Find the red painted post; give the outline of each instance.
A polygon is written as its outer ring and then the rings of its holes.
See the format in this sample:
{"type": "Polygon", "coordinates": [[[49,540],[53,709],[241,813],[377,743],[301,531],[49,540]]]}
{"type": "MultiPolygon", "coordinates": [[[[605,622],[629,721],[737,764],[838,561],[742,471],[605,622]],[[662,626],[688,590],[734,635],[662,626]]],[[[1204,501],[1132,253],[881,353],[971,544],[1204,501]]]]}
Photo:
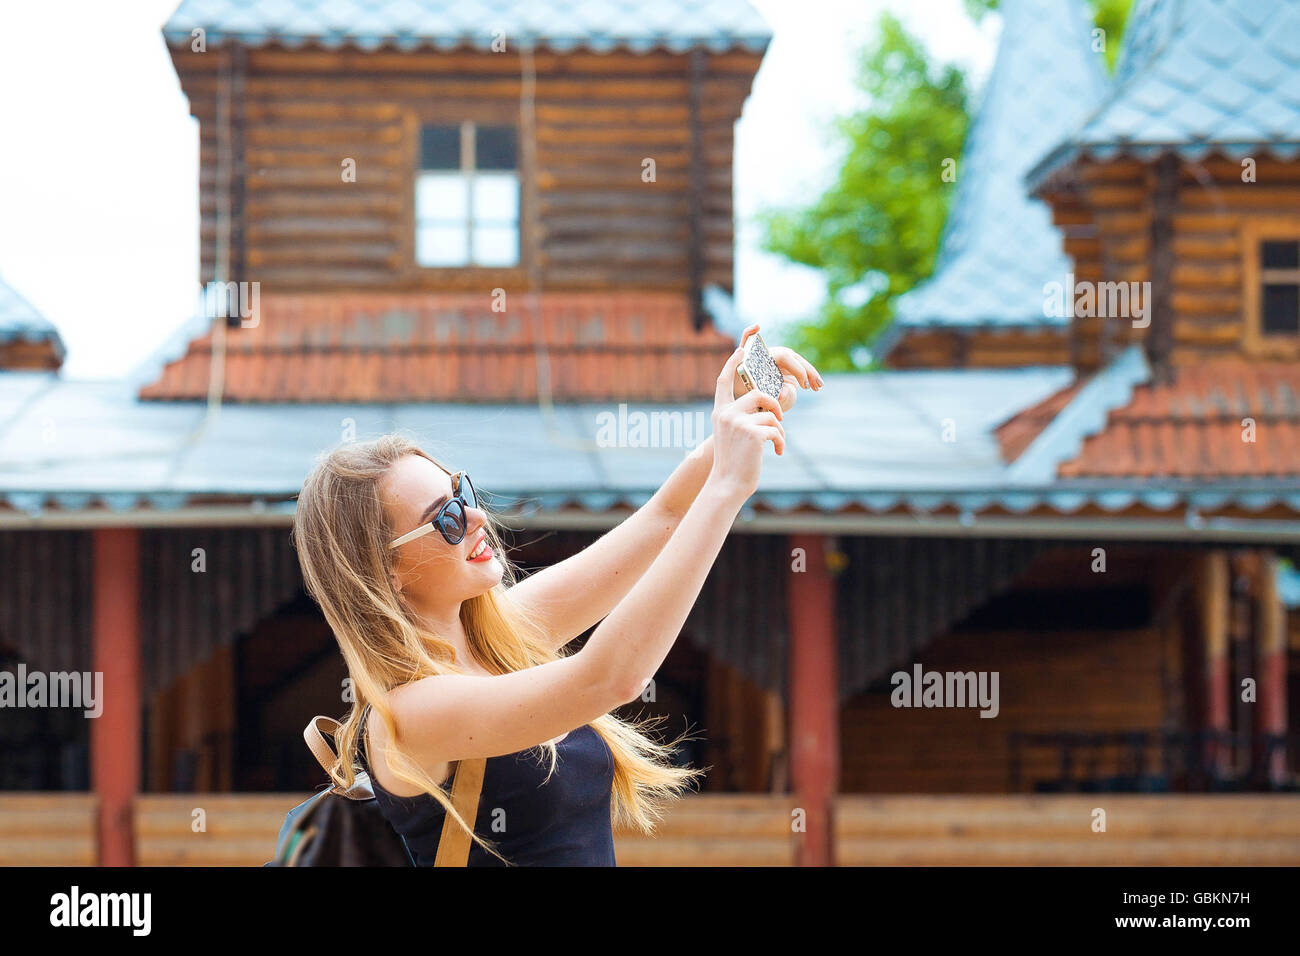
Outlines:
{"type": "Polygon", "coordinates": [[[104,528],[93,530],[93,667],[103,675],[103,712],[92,721],[90,737],[92,785],[99,799],[98,854],[100,866],[131,866],[134,860],[132,805],[138,786],[142,764],[140,711],[141,705],[139,619],[139,531],[133,528],[104,528]]]}
{"type": "MultiPolygon", "coordinates": [[[[1258,699],[1260,718],[1256,723],[1260,744],[1260,754],[1264,756],[1263,737],[1283,737],[1287,731],[1287,633],[1284,607],[1279,592],[1277,579],[1278,563],[1276,555],[1268,554],[1262,562],[1258,612],[1259,638],[1257,645],[1259,678],[1258,699]]],[[[1277,747],[1266,760],[1265,771],[1270,784],[1281,784],[1286,777],[1287,755],[1285,748],[1277,747]]]]}
{"type": "MultiPolygon", "coordinates": [[[[1225,551],[1215,550],[1203,555],[1201,590],[1201,620],[1205,667],[1204,697],[1205,701],[1204,726],[1208,733],[1225,736],[1230,730],[1230,676],[1228,655],[1231,584],[1228,556],[1225,551]]],[[[1207,740],[1205,751],[1207,769],[1220,774],[1227,774],[1231,768],[1231,752],[1224,740],[1207,740]]]]}
{"type": "Polygon", "coordinates": [[[797,863],[802,866],[833,866],[832,810],[839,779],[839,704],[834,580],[828,569],[826,539],[820,535],[798,534],[789,536],[790,552],[802,548],[806,559],[806,569],[788,572],[789,654],[789,734],[791,782],[798,806],[806,812],[806,829],[799,844],[797,863]]]}

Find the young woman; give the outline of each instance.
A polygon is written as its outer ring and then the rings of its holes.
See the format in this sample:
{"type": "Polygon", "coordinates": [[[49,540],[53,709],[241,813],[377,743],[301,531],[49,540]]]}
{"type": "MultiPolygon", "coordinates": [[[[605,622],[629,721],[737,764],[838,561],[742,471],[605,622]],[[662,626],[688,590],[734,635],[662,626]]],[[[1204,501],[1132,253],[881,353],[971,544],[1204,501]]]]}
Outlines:
{"type": "Polygon", "coordinates": [[[703,771],[671,766],[671,749],[645,735],[645,724],[618,719],[611,711],[638,698],[670,651],[741,506],[757,488],[765,442],[784,453],[783,414],[795,401],[795,387],[820,388],[823,381],[812,366],[788,348],[771,349],[786,381],[779,402],[755,390],[733,400],[733,378],[743,350],[732,353],[717,380],[712,435],[692,452],[642,508],[580,553],[519,581],[470,477],[447,468],[398,434],[339,447],[318,462],[299,494],[292,533],[306,585],[336,635],[351,678],[357,704],[335,740],[341,757],[332,774],[343,787],[353,784],[355,761],[368,768],[382,812],[405,839],[417,865],[433,865],[446,813],[472,836],[468,865],[614,865],[613,826],[651,832],[665,804],[703,771]],[[487,758],[477,820],[464,820],[450,804],[451,761],[480,758],[487,758]],[[580,651],[565,655],[566,644],[599,623],[580,651]]]}

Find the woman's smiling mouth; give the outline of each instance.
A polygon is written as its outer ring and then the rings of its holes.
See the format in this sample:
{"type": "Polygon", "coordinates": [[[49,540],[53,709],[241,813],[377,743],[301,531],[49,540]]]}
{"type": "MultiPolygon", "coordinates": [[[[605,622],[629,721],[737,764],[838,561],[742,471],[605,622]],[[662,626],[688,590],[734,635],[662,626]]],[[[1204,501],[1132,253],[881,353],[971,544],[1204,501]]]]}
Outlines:
{"type": "Polygon", "coordinates": [[[480,540],[466,560],[473,562],[483,561],[492,557],[494,553],[487,543],[486,533],[480,540]]]}

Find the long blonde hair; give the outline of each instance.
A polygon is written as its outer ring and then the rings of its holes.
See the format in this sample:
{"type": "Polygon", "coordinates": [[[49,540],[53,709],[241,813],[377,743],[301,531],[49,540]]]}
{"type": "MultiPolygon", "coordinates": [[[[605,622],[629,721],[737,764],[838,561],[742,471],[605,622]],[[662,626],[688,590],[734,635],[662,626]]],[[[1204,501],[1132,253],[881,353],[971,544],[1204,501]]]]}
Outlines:
{"type": "MultiPolygon", "coordinates": [[[[474,820],[466,821],[453,807],[448,793],[400,747],[394,716],[384,697],[390,689],[432,675],[459,673],[452,644],[418,625],[411,606],[390,581],[396,554],[387,545],[400,531],[391,527],[377,487],[394,463],[406,455],[421,455],[445,471],[452,472],[408,438],[396,432],[368,442],[349,442],[321,455],[298,495],[292,534],[307,592],[320,606],[338,642],[353,686],[354,703],[335,740],[339,758],[329,774],[336,784],[349,788],[355,780],[360,718],[367,703],[385,724],[390,742],[385,755],[393,776],[433,796],[478,844],[507,863],[493,845],[473,833],[474,820]]],[[[590,724],[612,751],[615,768],[611,804],[611,825],[652,833],[668,801],[686,791],[702,770],[672,766],[669,760],[679,739],[662,745],[643,733],[655,720],[626,721],[607,713],[590,724]]],[[[504,593],[518,580],[517,570],[505,553],[492,513],[480,503],[488,516],[484,531],[505,569],[501,583],[461,604],[460,615],[470,652],[491,673],[513,672],[566,656],[543,638],[544,630],[504,593]]],[[[554,742],[538,745],[550,758],[552,774],[558,758],[554,742]]]]}

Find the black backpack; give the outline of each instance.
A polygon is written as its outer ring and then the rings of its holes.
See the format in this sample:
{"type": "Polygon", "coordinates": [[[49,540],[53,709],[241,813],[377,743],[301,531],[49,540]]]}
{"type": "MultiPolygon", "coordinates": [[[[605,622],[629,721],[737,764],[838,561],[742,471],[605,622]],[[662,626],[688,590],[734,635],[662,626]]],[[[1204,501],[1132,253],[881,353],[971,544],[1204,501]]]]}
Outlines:
{"type": "MultiPolygon", "coordinates": [[[[415,866],[414,860],[404,839],[383,816],[367,773],[359,769],[352,787],[344,790],[334,785],[318,792],[289,812],[279,834],[273,859],[263,866],[415,866]]],[[[330,717],[317,716],[304,729],[304,738],[326,773],[337,758],[324,735],[335,736],[340,725],[330,717]]]]}

